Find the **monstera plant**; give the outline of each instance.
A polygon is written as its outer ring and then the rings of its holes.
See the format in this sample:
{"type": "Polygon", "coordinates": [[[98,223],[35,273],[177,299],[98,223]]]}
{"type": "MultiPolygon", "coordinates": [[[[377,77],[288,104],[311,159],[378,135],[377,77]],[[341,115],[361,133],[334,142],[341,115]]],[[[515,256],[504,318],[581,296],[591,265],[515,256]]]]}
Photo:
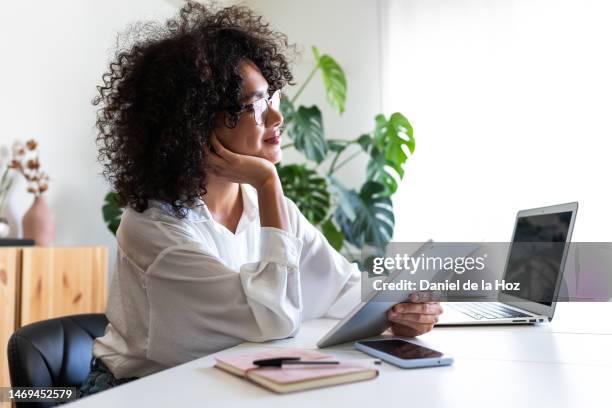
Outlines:
{"type": "MultiPolygon", "coordinates": [[[[340,115],[345,111],[347,88],[346,76],[340,65],[329,55],[320,55],[316,47],[312,47],[315,64],[309,75],[292,97],[284,95],[281,101],[281,110],[285,120],[286,132],[292,142],[282,145],[283,149],[294,148],[305,156],[305,164],[278,164],[277,169],[286,196],[293,200],[307,219],[320,229],[331,245],[351,260],[357,260],[357,251],[367,244],[377,247],[384,247],[392,238],[395,222],[391,197],[397,190],[399,182],[404,178],[404,167],[409,155],[414,152],[415,144],[412,126],[405,116],[398,112],[386,117],[381,114],[375,116],[372,131],[354,138],[338,139],[326,138],[321,110],[315,105],[309,107],[297,104],[299,97],[318,72],[320,71],[328,102],[340,115]],[[357,190],[348,188],[336,176],[339,169],[362,153],[367,154],[368,160],[361,188],[357,190]]],[[[104,218],[110,230],[115,233],[121,215],[112,192],[106,196],[103,211],[104,218]]]]}
{"type": "Polygon", "coordinates": [[[321,230],[332,246],[354,261],[357,257],[354,252],[367,244],[379,247],[385,246],[392,237],[394,228],[394,213],[390,197],[397,191],[399,181],[403,179],[405,163],[416,147],[411,124],[400,112],[393,113],[388,118],[381,114],[376,115],[372,132],[362,134],[353,139],[333,139],[325,137],[322,114],[317,106],[296,106],[303,89],[311,82],[316,73],[320,71],[329,104],[341,115],[345,109],[347,89],[346,77],[340,65],[329,55],[320,55],[317,48],[313,46],[315,65],[307,78],[292,98],[284,97],[281,102],[281,108],[291,143],[285,144],[283,148],[294,148],[303,154],[308,161],[303,164],[281,164],[277,166],[285,194],[295,202],[307,219],[321,230]],[[359,190],[348,189],[336,176],[338,170],[361,153],[369,156],[363,183],[359,190]],[[326,166],[319,166],[324,162],[330,163],[326,166]]]}

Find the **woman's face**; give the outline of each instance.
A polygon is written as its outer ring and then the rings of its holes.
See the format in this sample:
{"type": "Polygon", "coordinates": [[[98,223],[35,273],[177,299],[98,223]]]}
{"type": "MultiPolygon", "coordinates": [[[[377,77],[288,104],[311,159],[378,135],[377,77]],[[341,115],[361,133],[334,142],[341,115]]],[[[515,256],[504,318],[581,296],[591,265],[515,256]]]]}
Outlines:
{"type": "MultiPolygon", "coordinates": [[[[231,129],[225,126],[222,117],[219,118],[215,131],[220,142],[228,149],[236,153],[263,158],[273,163],[278,163],[281,159],[282,154],[281,147],[280,128],[283,122],[283,118],[279,110],[269,104],[267,114],[264,113],[264,124],[258,125],[255,119],[254,112],[248,109],[242,112],[235,128],[231,129]]],[[[240,67],[240,72],[243,79],[242,99],[240,102],[244,104],[250,104],[261,98],[268,98],[268,83],[259,70],[253,63],[243,62],[240,67]]]]}

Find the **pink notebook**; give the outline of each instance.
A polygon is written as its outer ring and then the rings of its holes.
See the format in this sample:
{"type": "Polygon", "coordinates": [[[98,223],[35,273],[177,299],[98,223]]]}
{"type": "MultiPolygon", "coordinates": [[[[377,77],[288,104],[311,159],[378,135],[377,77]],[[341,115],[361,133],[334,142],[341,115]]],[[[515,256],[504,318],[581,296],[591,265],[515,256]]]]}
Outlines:
{"type": "Polygon", "coordinates": [[[257,367],[251,362],[259,359],[285,357],[299,357],[303,360],[317,360],[334,359],[332,356],[314,351],[302,349],[282,348],[256,353],[215,358],[217,362],[215,367],[250,380],[277,393],[286,393],[376,378],[378,371],[367,364],[354,362],[325,366],[285,366],[281,368],[273,367],[257,367]]]}

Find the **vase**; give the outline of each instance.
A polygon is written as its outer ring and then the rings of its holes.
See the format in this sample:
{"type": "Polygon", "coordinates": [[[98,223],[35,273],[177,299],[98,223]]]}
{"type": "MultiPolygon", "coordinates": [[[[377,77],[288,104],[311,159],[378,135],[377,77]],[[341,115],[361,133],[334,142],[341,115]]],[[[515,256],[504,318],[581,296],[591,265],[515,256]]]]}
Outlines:
{"type": "Polygon", "coordinates": [[[40,195],[35,198],[33,204],[25,214],[22,221],[24,239],[33,239],[36,246],[52,246],[55,236],[55,223],[53,214],[51,210],[43,196],[40,195]]]}
{"type": "Polygon", "coordinates": [[[9,220],[3,217],[0,217],[0,238],[4,238],[8,236],[10,231],[10,226],[8,221],[9,220]]]}

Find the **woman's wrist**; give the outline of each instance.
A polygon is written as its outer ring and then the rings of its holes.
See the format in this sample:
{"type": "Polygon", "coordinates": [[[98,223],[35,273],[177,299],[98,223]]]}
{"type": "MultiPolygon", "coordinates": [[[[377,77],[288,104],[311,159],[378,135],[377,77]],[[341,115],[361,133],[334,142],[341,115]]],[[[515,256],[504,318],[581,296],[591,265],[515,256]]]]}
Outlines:
{"type": "Polygon", "coordinates": [[[275,172],[274,177],[267,178],[257,189],[259,210],[261,226],[273,227],[287,231],[289,227],[288,212],[280,180],[275,172]]]}
{"type": "Polygon", "coordinates": [[[270,189],[271,187],[275,187],[280,186],[280,180],[276,171],[275,167],[272,165],[271,167],[267,168],[263,171],[261,173],[258,178],[251,183],[254,188],[259,192],[264,189],[270,189]]]}

